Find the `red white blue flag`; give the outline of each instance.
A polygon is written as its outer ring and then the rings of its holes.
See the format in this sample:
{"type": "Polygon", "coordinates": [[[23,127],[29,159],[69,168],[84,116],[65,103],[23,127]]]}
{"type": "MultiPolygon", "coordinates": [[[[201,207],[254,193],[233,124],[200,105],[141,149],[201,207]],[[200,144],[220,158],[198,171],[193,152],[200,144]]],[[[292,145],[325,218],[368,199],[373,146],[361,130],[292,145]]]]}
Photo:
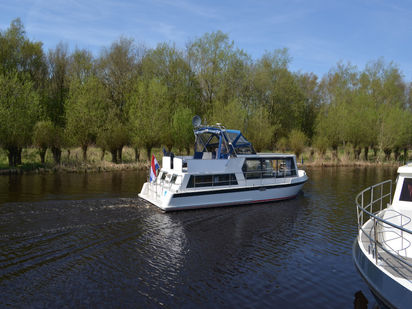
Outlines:
{"type": "Polygon", "coordinates": [[[160,167],[154,155],[153,154],[151,159],[150,176],[150,182],[152,182],[156,179],[157,175],[157,170],[161,168],[160,167]]]}

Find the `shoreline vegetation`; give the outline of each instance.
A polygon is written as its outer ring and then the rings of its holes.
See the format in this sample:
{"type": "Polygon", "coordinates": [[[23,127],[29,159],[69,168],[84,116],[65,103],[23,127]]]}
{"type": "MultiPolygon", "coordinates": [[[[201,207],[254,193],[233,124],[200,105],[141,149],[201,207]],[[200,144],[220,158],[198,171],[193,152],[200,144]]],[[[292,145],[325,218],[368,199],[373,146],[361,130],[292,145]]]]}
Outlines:
{"type": "MultiPolygon", "coordinates": [[[[90,147],[88,151],[88,159],[86,163],[82,159],[82,151],[80,148],[70,149],[70,157],[67,150],[63,150],[60,165],[55,165],[51,152],[46,153],[45,158],[45,163],[40,163],[38,150],[34,148],[23,149],[22,164],[12,168],[8,167],[6,154],[0,151],[0,175],[29,174],[77,173],[95,173],[125,171],[148,171],[150,167],[150,160],[144,155],[136,162],[134,156],[134,150],[129,147],[125,147],[123,151],[123,162],[115,163],[111,162],[109,154],[106,152],[102,158],[102,151],[96,147],[90,147]]],[[[341,153],[336,160],[334,159],[332,153],[328,152],[322,157],[309,149],[306,149],[297,160],[298,167],[304,169],[305,167],[316,168],[345,167],[397,167],[406,163],[403,161],[397,161],[392,158],[388,161],[380,160],[371,156],[370,160],[354,160],[350,154],[341,153]]],[[[162,152],[160,148],[155,148],[153,153],[161,165],[162,152]]],[[[287,151],[284,153],[291,153],[287,151]]]]}
{"type": "Polygon", "coordinates": [[[199,115],[203,124],[221,124],[227,128],[240,130],[258,152],[294,153],[304,166],[340,166],[399,165],[409,159],[408,149],[412,149],[412,83],[407,80],[397,65],[382,58],[368,62],[363,69],[349,63],[338,62],[321,78],[310,72],[291,71],[290,64],[292,60],[286,48],[267,52],[255,60],[245,51],[238,48],[228,35],[220,31],[205,34],[188,42],[183,49],[170,42],[159,43],[155,48],[149,48],[131,38],[121,37],[96,55],[85,49],[69,50],[67,44],[59,43],[54,49],[44,50],[42,42],[30,40],[19,18],[11,22],[10,27],[0,32],[0,174],[15,173],[88,172],[146,169],[153,152],[160,160],[163,147],[177,155],[189,153],[193,146],[192,116],[199,115]]]}

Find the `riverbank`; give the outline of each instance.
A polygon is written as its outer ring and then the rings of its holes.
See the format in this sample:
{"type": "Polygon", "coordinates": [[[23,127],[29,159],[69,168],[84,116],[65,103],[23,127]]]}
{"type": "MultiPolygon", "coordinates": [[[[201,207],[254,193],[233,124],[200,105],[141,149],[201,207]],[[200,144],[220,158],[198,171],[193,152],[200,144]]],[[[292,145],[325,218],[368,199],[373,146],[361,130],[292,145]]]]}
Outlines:
{"type": "MultiPolygon", "coordinates": [[[[70,152],[65,149],[62,153],[60,166],[55,164],[51,153],[47,151],[44,164],[40,163],[40,158],[38,154],[38,150],[33,148],[23,149],[22,156],[22,164],[16,167],[10,168],[8,164],[6,153],[0,153],[0,175],[19,174],[38,174],[61,173],[87,173],[106,172],[132,170],[143,170],[149,168],[149,161],[145,155],[141,155],[140,160],[136,162],[135,157],[134,150],[125,146],[123,151],[122,162],[118,163],[112,163],[110,154],[106,151],[102,157],[102,151],[96,147],[90,147],[87,153],[87,162],[83,161],[82,156],[82,152],[80,148],[70,149],[70,152]]],[[[154,153],[156,157],[160,158],[160,149],[155,149],[154,153]]]]}
{"type": "MultiPolygon", "coordinates": [[[[62,151],[61,165],[55,165],[51,154],[48,150],[46,157],[45,164],[41,164],[37,149],[32,148],[24,149],[22,155],[23,164],[14,168],[8,168],[7,157],[5,153],[0,153],[0,175],[21,174],[39,174],[62,173],[92,173],[137,170],[144,170],[148,169],[150,165],[150,161],[143,152],[140,156],[140,160],[136,162],[133,148],[125,147],[123,151],[122,163],[112,163],[110,154],[107,151],[102,157],[102,151],[96,147],[91,147],[88,151],[88,158],[85,163],[82,159],[82,153],[80,148],[70,149],[70,152],[66,150],[62,151]]],[[[307,151],[297,159],[299,168],[310,167],[372,167],[381,166],[396,167],[404,164],[404,162],[394,160],[384,161],[379,158],[371,157],[369,161],[361,160],[354,160],[349,156],[342,154],[336,159],[328,153],[322,157],[316,154],[311,154],[307,151]]],[[[161,148],[154,148],[153,153],[161,164],[162,153],[161,148]]]]}

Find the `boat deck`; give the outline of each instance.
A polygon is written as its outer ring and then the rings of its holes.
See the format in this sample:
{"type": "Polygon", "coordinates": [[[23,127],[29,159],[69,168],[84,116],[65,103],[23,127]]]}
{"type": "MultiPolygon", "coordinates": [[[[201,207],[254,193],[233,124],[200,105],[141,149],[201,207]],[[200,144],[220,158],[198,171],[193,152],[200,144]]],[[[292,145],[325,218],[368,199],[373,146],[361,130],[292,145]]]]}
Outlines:
{"type": "MultiPolygon", "coordinates": [[[[399,255],[396,251],[392,250],[386,246],[383,247],[387,250],[394,254],[389,253],[382,248],[378,246],[378,266],[382,268],[393,276],[410,281],[412,284],[412,267],[411,267],[405,263],[412,265],[412,258],[399,255]]],[[[369,221],[363,228],[363,233],[361,233],[361,238],[359,244],[364,248],[366,252],[370,252],[372,254],[373,247],[370,240],[367,235],[373,233],[373,221],[369,221]]],[[[379,240],[383,239],[383,235],[385,227],[378,226],[377,232],[377,236],[379,240]]]]}

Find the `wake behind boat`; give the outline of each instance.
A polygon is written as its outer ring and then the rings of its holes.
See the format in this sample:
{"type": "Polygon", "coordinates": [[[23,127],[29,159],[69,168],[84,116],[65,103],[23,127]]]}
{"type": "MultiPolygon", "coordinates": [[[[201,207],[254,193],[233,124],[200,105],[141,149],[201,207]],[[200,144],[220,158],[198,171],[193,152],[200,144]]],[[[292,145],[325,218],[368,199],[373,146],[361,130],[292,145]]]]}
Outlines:
{"type": "Polygon", "coordinates": [[[353,257],[356,267],[379,303],[382,307],[397,308],[411,308],[412,302],[412,184],[412,163],[398,168],[398,174],[397,183],[392,202],[392,181],[388,180],[370,187],[362,191],[356,198],[358,225],[358,234],[353,246],[353,257]]]}
{"type": "Polygon", "coordinates": [[[182,156],[164,155],[162,161],[162,167],[157,177],[153,176],[151,181],[146,182],[143,186],[139,196],[165,211],[234,205],[258,203],[289,199],[296,196],[308,178],[305,171],[297,169],[296,159],[295,155],[291,155],[271,153],[256,153],[251,143],[237,130],[229,130],[219,124],[213,126],[201,125],[200,117],[196,116],[193,120],[195,139],[195,150],[193,156],[182,156]]]}

